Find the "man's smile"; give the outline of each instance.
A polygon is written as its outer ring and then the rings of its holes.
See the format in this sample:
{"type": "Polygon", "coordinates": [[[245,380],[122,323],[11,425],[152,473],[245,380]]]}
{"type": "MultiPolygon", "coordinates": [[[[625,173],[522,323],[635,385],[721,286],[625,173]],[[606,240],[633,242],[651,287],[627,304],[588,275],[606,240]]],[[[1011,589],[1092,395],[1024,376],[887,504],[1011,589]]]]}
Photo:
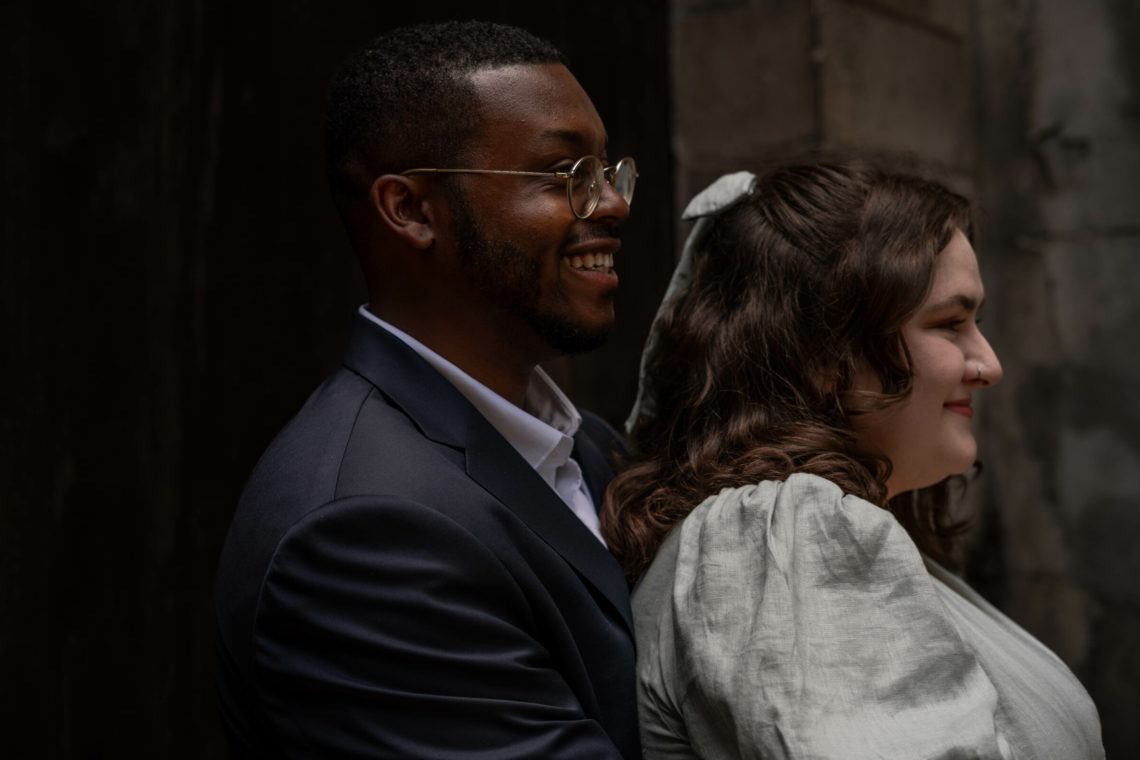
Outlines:
{"type": "Polygon", "coordinates": [[[613,254],[599,251],[587,253],[583,255],[574,255],[562,258],[572,269],[583,271],[594,271],[608,273],[613,272],[613,254]]]}

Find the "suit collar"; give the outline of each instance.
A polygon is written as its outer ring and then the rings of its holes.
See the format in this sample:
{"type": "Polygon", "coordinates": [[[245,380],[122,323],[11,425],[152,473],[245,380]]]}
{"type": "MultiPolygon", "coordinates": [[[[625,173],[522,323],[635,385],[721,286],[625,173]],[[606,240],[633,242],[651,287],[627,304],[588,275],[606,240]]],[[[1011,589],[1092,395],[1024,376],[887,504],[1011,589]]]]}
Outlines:
{"type": "MultiPolygon", "coordinates": [[[[604,596],[632,632],[627,586],[619,564],[557,495],[457,389],[401,340],[357,313],[345,355],[344,366],[368,380],[410,418],[428,439],[465,452],[467,474],[511,510],[575,569],[581,577],[604,596]]],[[[605,484],[612,475],[603,455],[581,431],[575,438],[575,452],[596,505],[600,505],[605,484]]]]}
{"type": "Polygon", "coordinates": [[[554,471],[570,458],[574,434],[582,422],[579,412],[557,386],[539,366],[534,369],[526,388],[522,407],[515,405],[415,338],[370,312],[365,304],[358,309],[359,315],[376,324],[405,343],[455,387],[492,425],[548,484],[554,487],[554,471]]]}

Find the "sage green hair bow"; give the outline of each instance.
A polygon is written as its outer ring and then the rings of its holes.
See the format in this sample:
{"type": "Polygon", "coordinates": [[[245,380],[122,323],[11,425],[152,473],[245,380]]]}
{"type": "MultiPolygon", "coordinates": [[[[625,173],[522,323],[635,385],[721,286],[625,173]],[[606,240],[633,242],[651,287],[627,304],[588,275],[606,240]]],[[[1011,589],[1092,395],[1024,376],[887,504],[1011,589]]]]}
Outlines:
{"type": "Polygon", "coordinates": [[[687,292],[691,284],[694,254],[703,242],[713,218],[751,195],[755,187],[756,177],[752,172],[742,171],[722,176],[692,198],[682,215],[682,220],[696,220],[683,248],[669,284],[654,319],[641,356],[638,394],[629,416],[624,425],[628,434],[641,417],[652,417],[656,412],[656,398],[646,367],[656,348],[657,338],[656,324],[666,307],[671,301],[687,292]]]}

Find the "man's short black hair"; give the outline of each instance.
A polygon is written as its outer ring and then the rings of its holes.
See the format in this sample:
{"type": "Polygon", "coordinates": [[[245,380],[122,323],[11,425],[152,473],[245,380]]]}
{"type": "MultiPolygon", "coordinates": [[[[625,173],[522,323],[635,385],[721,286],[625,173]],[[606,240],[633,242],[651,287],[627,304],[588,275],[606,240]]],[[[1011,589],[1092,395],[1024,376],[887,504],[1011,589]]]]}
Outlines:
{"type": "Polygon", "coordinates": [[[395,173],[417,167],[450,167],[461,157],[463,148],[478,127],[473,87],[467,75],[479,69],[518,64],[567,64],[563,55],[551,44],[519,28],[487,22],[467,21],[402,27],[383,34],[346,61],[330,86],[325,115],[325,144],[328,179],[334,194],[361,192],[363,184],[384,173],[395,173]]]}

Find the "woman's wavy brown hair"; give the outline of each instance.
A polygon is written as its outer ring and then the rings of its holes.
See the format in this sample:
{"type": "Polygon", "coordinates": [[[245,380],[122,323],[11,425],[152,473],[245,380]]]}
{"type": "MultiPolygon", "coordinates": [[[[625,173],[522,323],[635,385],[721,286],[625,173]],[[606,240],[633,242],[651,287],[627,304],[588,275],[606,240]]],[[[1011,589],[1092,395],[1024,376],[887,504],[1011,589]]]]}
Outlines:
{"type": "Polygon", "coordinates": [[[963,525],[950,516],[946,484],[886,500],[890,461],[857,448],[851,417],[896,403],[910,394],[914,374],[901,330],[930,289],[935,259],[957,229],[972,237],[969,203],[940,185],[855,164],[815,164],[784,167],[759,178],[750,197],[716,217],[694,258],[692,287],[669,304],[656,323],[657,344],[645,370],[656,404],[656,414],[639,419],[630,434],[635,456],[608,489],[602,516],[602,532],[631,580],[641,575],[670,529],[706,498],[722,489],[807,472],[827,478],[848,492],[891,510],[921,550],[945,562],[963,525]],[[883,393],[851,390],[856,371],[865,362],[882,382],[883,393]]]}

